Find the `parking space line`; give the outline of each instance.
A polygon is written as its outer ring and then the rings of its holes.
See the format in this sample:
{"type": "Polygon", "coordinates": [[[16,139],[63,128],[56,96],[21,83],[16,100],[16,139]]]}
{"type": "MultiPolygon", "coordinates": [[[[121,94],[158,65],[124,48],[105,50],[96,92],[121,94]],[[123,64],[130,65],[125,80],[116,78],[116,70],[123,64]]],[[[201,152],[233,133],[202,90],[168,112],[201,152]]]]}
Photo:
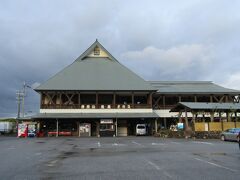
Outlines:
{"type": "Polygon", "coordinates": [[[201,159],[197,158],[193,158],[196,160],[209,164],[220,168],[228,170],[232,172],[237,172],[237,170],[226,167],[218,164],[214,163],[201,159]]]}
{"type": "Polygon", "coordinates": [[[51,167],[55,165],[58,161],[59,160],[55,160],[51,161],[51,162],[46,165],[50,167],[51,167]]]}
{"type": "Polygon", "coordinates": [[[123,144],[113,143],[112,146],[126,146],[126,144],[123,144]]]}
{"type": "Polygon", "coordinates": [[[148,164],[152,165],[155,169],[160,170],[160,167],[156,165],[156,164],[150,161],[147,161],[148,164]]]}
{"type": "Polygon", "coordinates": [[[101,143],[99,142],[97,142],[98,147],[101,147],[101,143]]]}
{"type": "Polygon", "coordinates": [[[148,164],[152,166],[157,170],[163,170],[163,174],[167,177],[171,179],[172,179],[172,176],[166,171],[160,168],[159,166],[152,162],[148,160],[146,160],[148,164]]]}
{"type": "Polygon", "coordinates": [[[143,146],[143,145],[134,141],[132,141],[132,143],[138,145],[139,146],[143,146]]]}
{"type": "Polygon", "coordinates": [[[161,143],[150,143],[153,145],[165,145],[167,144],[161,143]]]}
{"type": "Polygon", "coordinates": [[[193,143],[200,144],[214,145],[213,144],[213,143],[206,142],[198,141],[193,141],[193,143]]]}

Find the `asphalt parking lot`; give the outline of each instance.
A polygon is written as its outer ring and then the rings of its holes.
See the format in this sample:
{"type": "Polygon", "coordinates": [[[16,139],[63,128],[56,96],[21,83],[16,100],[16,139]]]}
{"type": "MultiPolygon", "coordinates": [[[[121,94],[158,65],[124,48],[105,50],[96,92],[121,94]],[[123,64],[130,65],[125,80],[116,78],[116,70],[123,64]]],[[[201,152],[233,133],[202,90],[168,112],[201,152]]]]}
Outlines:
{"type": "Polygon", "coordinates": [[[236,142],[223,142],[219,140],[203,140],[181,139],[166,139],[150,137],[135,137],[113,138],[71,138],[67,137],[51,138],[34,138],[20,139],[13,137],[0,137],[0,179],[91,179],[95,180],[126,179],[185,179],[238,179],[240,175],[240,152],[236,142]]]}

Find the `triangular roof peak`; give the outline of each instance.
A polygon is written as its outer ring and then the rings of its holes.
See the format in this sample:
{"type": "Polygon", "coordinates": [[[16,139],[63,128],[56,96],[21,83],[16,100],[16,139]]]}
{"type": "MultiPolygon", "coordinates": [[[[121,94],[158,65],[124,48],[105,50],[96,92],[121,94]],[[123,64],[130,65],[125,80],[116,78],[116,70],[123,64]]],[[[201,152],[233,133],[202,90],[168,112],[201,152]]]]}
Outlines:
{"type": "Polygon", "coordinates": [[[98,57],[102,58],[104,57],[105,58],[109,58],[110,60],[117,61],[103,46],[96,38],[96,41],[83,53],[75,60],[77,61],[81,61],[87,58],[100,58],[98,57]]]}

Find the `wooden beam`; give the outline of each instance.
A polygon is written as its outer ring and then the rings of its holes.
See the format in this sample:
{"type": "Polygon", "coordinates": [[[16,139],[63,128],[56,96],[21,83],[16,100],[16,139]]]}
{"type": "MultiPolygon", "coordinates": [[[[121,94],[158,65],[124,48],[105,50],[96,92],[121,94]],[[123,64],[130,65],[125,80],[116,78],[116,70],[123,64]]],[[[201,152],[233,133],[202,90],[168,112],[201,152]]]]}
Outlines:
{"type": "Polygon", "coordinates": [[[219,102],[219,100],[214,94],[213,98],[214,98],[216,102],[219,102]]]}
{"type": "Polygon", "coordinates": [[[161,99],[163,97],[161,96],[160,95],[154,103],[153,107],[156,107],[161,99]]]}

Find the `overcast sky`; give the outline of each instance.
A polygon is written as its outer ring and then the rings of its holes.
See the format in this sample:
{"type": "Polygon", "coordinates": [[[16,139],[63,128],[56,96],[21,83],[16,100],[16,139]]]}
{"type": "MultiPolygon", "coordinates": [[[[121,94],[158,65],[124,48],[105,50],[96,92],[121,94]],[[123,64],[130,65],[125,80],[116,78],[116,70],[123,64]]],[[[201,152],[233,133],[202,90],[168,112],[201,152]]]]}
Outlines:
{"type": "MultiPolygon", "coordinates": [[[[45,1],[0,0],[0,112],[0,116],[17,116],[16,90],[21,88],[23,81],[30,85],[35,85],[44,81],[72,62],[98,38],[101,44],[119,61],[147,80],[209,80],[226,87],[240,89],[240,9],[240,0],[172,0],[120,1],[88,0],[84,1],[76,0],[49,0],[45,1]]],[[[39,96],[32,90],[28,88],[26,100],[26,113],[37,112],[39,107],[39,96]]]]}

